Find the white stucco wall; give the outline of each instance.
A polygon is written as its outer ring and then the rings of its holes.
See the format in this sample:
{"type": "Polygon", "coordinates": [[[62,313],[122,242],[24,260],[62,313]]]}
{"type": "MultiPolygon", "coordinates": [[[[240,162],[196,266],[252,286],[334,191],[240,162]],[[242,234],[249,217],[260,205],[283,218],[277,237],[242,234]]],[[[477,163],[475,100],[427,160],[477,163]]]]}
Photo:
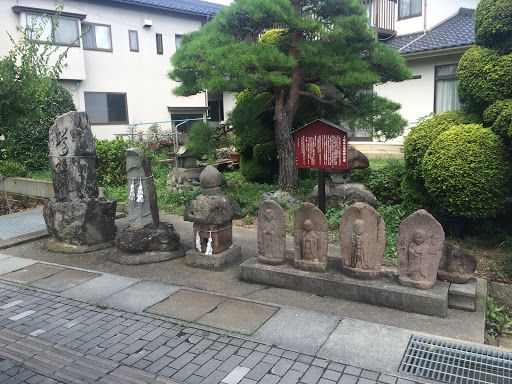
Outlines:
{"type": "MultiPolygon", "coordinates": [[[[421,75],[421,79],[413,79],[398,83],[388,83],[376,86],[374,89],[380,95],[388,98],[402,105],[401,114],[411,125],[420,118],[429,114],[434,111],[435,65],[454,64],[458,63],[462,54],[451,54],[432,57],[422,57],[408,58],[407,65],[412,72],[413,76],[421,75]]],[[[397,143],[403,142],[404,137],[400,137],[389,142],[397,143]]]]}
{"type": "Polygon", "coordinates": [[[430,29],[458,12],[459,8],[468,8],[475,9],[479,0],[422,0],[422,15],[416,17],[400,20],[398,20],[398,8],[397,6],[396,25],[397,36],[416,32],[423,31],[425,19],[424,6],[426,1],[426,25],[427,29],[430,29]]]}
{"type": "MultiPolygon", "coordinates": [[[[207,102],[204,93],[189,97],[177,97],[172,94],[172,90],[177,84],[167,78],[167,74],[171,68],[170,58],[175,51],[175,36],[184,34],[199,29],[204,19],[165,12],[146,10],[141,8],[106,5],[96,2],[65,0],[64,12],[68,12],[88,15],[82,22],[110,25],[112,38],[112,52],[89,50],[80,47],[71,49],[64,68],[61,83],[72,93],[77,110],[85,110],[84,92],[107,92],[126,93],[129,123],[153,122],[170,120],[171,116],[167,107],[191,107],[206,108],[207,102]],[[130,52],[128,30],[138,31],[139,52],[130,52]],[[162,34],[163,46],[163,55],[156,54],[156,33],[162,34]],[[152,27],[143,27],[143,19],[152,20],[152,27]]],[[[15,14],[10,8],[15,5],[53,10],[53,0],[1,0],[0,5],[0,29],[15,33],[16,26],[23,22],[25,16],[15,14]]],[[[114,134],[128,132],[125,125],[92,125],[93,134],[100,139],[114,139],[114,134]]],[[[3,37],[0,40],[0,54],[6,54],[10,48],[9,40],[3,37]]]]}

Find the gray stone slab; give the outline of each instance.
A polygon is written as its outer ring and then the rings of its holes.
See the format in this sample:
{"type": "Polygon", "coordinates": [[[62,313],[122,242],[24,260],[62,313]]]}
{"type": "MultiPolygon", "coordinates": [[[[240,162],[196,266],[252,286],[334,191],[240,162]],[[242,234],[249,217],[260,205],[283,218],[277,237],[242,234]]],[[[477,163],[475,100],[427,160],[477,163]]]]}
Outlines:
{"type": "Polygon", "coordinates": [[[86,302],[99,302],[103,299],[116,293],[140,281],[140,279],[109,274],[104,274],[96,278],[89,280],[84,283],[62,292],[61,295],[67,297],[86,302]]]}
{"type": "Polygon", "coordinates": [[[13,256],[2,254],[0,254],[0,261],[5,260],[12,257],[13,256]]]}
{"type": "Polygon", "coordinates": [[[166,300],[159,303],[147,309],[146,311],[152,313],[192,322],[197,320],[202,316],[216,308],[222,301],[226,300],[226,298],[221,296],[186,290],[182,289],[172,295],[166,300]]]}
{"type": "Polygon", "coordinates": [[[248,335],[252,334],[273,315],[280,309],[278,307],[238,300],[229,299],[219,304],[213,311],[206,314],[196,321],[197,323],[208,326],[248,335]]]}
{"type": "Polygon", "coordinates": [[[39,280],[33,283],[32,286],[44,289],[55,292],[61,292],[72,288],[96,277],[101,276],[98,274],[79,270],[71,269],[66,269],[53,275],[39,280]]]}
{"type": "Polygon", "coordinates": [[[298,352],[314,355],[324,343],[341,321],[341,317],[318,312],[289,307],[282,308],[264,324],[252,335],[251,339],[265,344],[274,345],[280,348],[289,349],[298,352]]]}
{"type": "Polygon", "coordinates": [[[25,284],[29,284],[39,280],[55,274],[64,270],[64,268],[46,264],[36,263],[37,264],[30,265],[26,267],[3,275],[2,279],[13,282],[25,284]]]}
{"type": "Polygon", "coordinates": [[[364,280],[344,276],[341,271],[329,269],[324,273],[315,273],[299,270],[287,264],[279,266],[271,266],[259,263],[257,259],[253,258],[246,261],[240,265],[240,279],[250,282],[311,293],[321,296],[326,296],[360,302],[433,316],[445,317],[447,312],[449,283],[437,281],[433,287],[427,290],[407,287],[398,284],[394,277],[384,275],[374,280],[364,280]]]}
{"type": "Polygon", "coordinates": [[[33,264],[37,263],[37,261],[21,258],[15,257],[11,257],[0,261],[0,275],[2,275],[21,269],[33,264]]]}
{"type": "Polygon", "coordinates": [[[448,304],[450,308],[458,309],[468,311],[476,311],[477,287],[477,282],[475,278],[471,278],[467,283],[463,284],[459,284],[451,283],[449,291],[449,299],[448,304]]]}
{"type": "Polygon", "coordinates": [[[142,311],[165,299],[170,295],[174,293],[180,289],[180,287],[149,281],[141,281],[108,297],[104,298],[102,302],[114,308],[124,310],[130,312],[137,312],[142,311]]]}
{"type": "Polygon", "coordinates": [[[412,333],[408,330],[362,321],[344,318],[327,340],[318,353],[318,357],[342,362],[348,365],[369,369],[386,373],[391,373],[396,374],[412,333]]]}

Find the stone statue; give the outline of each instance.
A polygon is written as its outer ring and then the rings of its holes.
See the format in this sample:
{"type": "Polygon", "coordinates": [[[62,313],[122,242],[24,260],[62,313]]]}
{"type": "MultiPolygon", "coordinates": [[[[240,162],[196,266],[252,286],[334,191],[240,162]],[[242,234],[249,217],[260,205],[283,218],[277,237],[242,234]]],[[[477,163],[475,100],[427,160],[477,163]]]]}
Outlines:
{"type": "Polygon", "coordinates": [[[294,239],[294,263],[295,267],[308,271],[322,272],[326,271],[327,263],[328,229],[326,216],[316,207],[310,203],[303,203],[296,212],[295,220],[294,239]]]}
{"type": "Polygon", "coordinates": [[[339,227],[340,243],[343,271],[345,275],[366,279],[373,279],[379,276],[380,269],[385,248],[385,223],[378,212],[374,208],[367,204],[363,203],[355,203],[348,207],[343,214],[339,227]]]}
{"type": "Polygon", "coordinates": [[[83,112],[69,112],[58,117],[49,131],[48,145],[49,149],[49,164],[51,169],[55,196],[45,201],[44,205],[43,214],[48,231],[53,237],[46,243],[47,250],[68,253],[85,253],[113,246],[113,240],[116,234],[115,216],[117,203],[115,199],[99,197],[99,190],[96,177],[95,166],[96,149],[87,114],[83,112]]]}
{"type": "Polygon", "coordinates": [[[266,200],[262,202],[258,215],[258,258],[262,263],[274,265],[284,264],[285,259],[286,234],[285,227],[285,219],[283,210],[279,204],[272,200],[266,200]]]}
{"type": "Polygon", "coordinates": [[[444,240],[444,232],[442,227],[426,210],[420,210],[415,212],[401,222],[397,235],[398,251],[397,259],[399,278],[399,283],[403,285],[423,289],[429,289],[435,284],[439,263],[441,258],[444,240]]]}
{"type": "Polygon", "coordinates": [[[141,148],[128,148],[127,153],[127,160],[126,164],[128,184],[128,212],[130,226],[119,231],[115,239],[116,249],[107,256],[111,260],[123,264],[143,264],[168,260],[184,256],[185,252],[180,243],[180,237],[171,223],[160,222],[157,201],[157,196],[150,162],[141,148]]]}
{"type": "Polygon", "coordinates": [[[438,271],[438,278],[441,280],[445,280],[452,283],[461,284],[467,283],[476,269],[477,263],[474,257],[464,252],[456,246],[445,241],[443,248],[443,252],[438,271]]]}

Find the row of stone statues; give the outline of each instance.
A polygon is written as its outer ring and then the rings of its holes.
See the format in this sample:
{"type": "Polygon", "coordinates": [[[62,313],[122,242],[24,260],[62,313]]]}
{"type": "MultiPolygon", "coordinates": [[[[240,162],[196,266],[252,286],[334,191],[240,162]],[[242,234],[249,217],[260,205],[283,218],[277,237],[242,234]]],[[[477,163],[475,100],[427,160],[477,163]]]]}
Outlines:
{"type": "MultiPolygon", "coordinates": [[[[459,249],[444,242],[444,232],[441,225],[426,210],[419,210],[408,217],[401,223],[397,235],[398,248],[397,252],[398,276],[399,284],[422,289],[429,289],[434,285],[439,271],[440,277],[453,282],[462,283],[468,281],[475,267],[459,249]]],[[[343,213],[339,228],[342,270],[345,275],[363,279],[375,279],[379,277],[386,241],[386,224],[378,212],[372,207],[364,203],[354,203],[343,213]]],[[[293,263],[296,268],[307,271],[322,272],[327,268],[328,228],[326,218],[320,210],[310,203],[303,203],[296,212],[294,227],[294,258],[293,263]]],[[[258,257],[261,263],[275,265],[285,264],[285,222],[283,209],[275,201],[267,200],[261,204],[258,216],[258,257]]]]}

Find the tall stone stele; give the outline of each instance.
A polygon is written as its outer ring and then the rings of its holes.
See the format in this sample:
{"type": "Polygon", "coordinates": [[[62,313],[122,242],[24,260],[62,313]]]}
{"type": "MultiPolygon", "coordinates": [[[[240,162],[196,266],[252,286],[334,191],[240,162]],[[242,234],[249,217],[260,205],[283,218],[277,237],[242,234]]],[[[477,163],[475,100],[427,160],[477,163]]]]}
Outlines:
{"type": "Polygon", "coordinates": [[[127,161],[126,165],[128,185],[128,195],[129,227],[118,231],[115,241],[117,248],[107,257],[111,260],[123,264],[143,264],[168,260],[184,256],[185,252],[180,243],[180,237],[171,223],[160,222],[157,201],[157,196],[150,162],[141,148],[128,148],[127,153],[127,161]]]}
{"type": "Polygon", "coordinates": [[[218,271],[241,260],[241,246],[233,244],[232,235],[232,219],[242,219],[246,215],[235,200],[229,196],[220,193],[221,175],[219,171],[209,164],[200,175],[202,193],[186,205],[184,216],[184,220],[193,222],[193,234],[194,248],[186,252],[186,264],[190,266],[218,271]]]}
{"type": "Polygon", "coordinates": [[[69,253],[85,253],[113,246],[113,240],[116,234],[115,216],[117,203],[115,199],[99,197],[99,190],[96,177],[95,166],[96,149],[87,114],[83,112],[69,112],[58,117],[49,131],[49,163],[51,169],[55,196],[45,201],[43,213],[48,231],[53,237],[49,239],[46,245],[47,249],[51,251],[69,253]]]}
{"type": "Polygon", "coordinates": [[[435,284],[439,265],[442,254],[445,235],[442,227],[436,219],[425,210],[422,209],[415,212],[402,221],[397,232],[397,260],[399,279],[401,285],[423,289],[429,289],[435,284]]]}
{"type": "Polygon", "coordinates": [[[258,217],[258,229],[257,233],[258,249],[258,258],[261,263],[273,265],[279,265],[285,263],[286,234],[285,223],[285,216],[282,207],[276,202],[272,200],[264,200],[260,206],[258,217]]]}
{"type": "Polygon", "coordinates": [[[374,279],[378,277],[385,249],[386,234],[385,230],[386,224],[380,215],[374,208],[367,204],[358,202],[350,206],[345,211],[342,216],[339,228],[340,244],[343,272],[346,275],[353,277],[364,279],[374,279]]]}

